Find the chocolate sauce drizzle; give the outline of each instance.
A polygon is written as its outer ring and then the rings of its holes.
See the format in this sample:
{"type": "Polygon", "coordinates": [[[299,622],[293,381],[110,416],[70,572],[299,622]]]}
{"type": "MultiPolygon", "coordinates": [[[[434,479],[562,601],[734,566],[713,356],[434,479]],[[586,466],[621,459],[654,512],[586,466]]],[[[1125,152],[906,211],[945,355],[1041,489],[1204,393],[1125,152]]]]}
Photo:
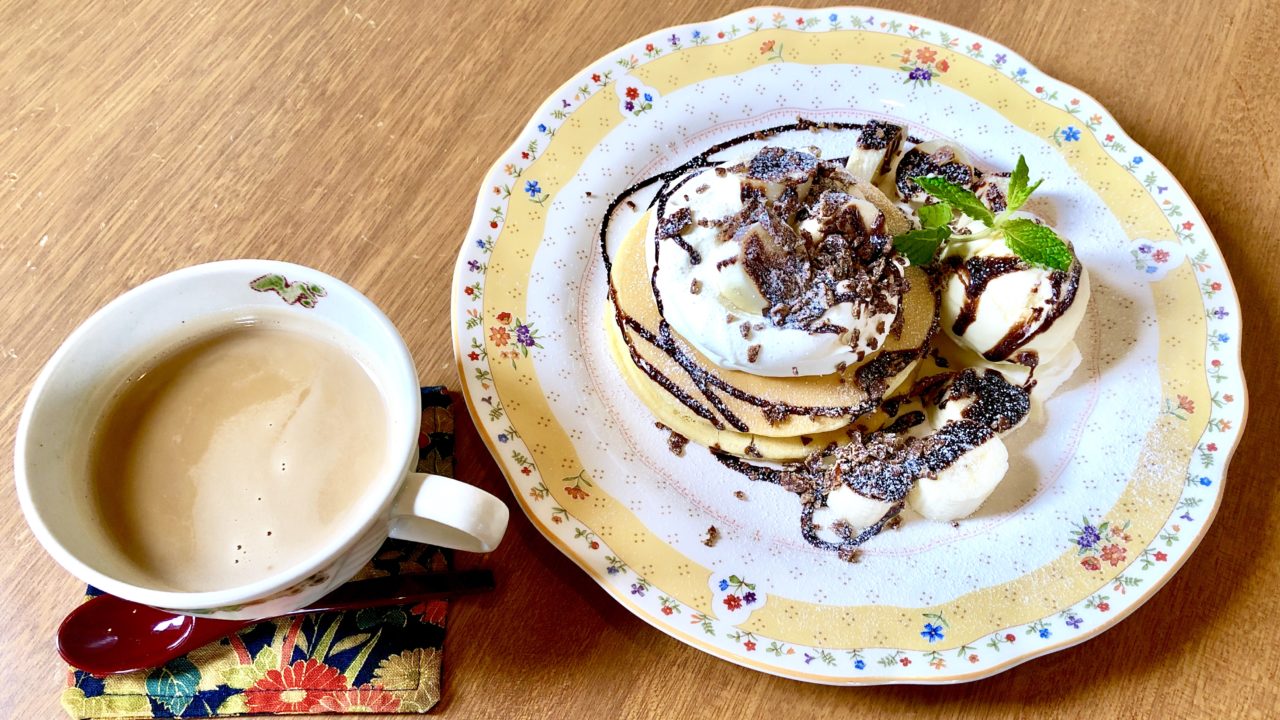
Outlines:
{"type": "Polygon", "coordinates": [[[959,416],[925,438],[902,434],[907,428],[924,422],[924,412],[911,410],[885,429],[863,436],[855,434],[848,444],[830,447],[799,462],[784,464],[781,469],[759,466],[712,448],[711,453],[721,464],[755,481],[772,483],[798,495],[801,501],[801,532],[806,541],[817,548],[838,551],[842,557],[878,533],[900,512],[906,496],[919,479],[935,476],[955,463],[961,456],[1020,423],[1030,410],[1029,390],[1009,383],[1000,372],[990,369],[980,374],[973,368],[932,376],[917,383],[907,397],[895,398],[892,415],[896,415],[898,404],[916,397],[942,408],[948,403],[972,398],[972,402],[959,416]],[[839,543],[821,538],[813,519],[816,509],[826,506],[830,493],[842,485],[865,497],[889,503],[891,507],[877,523],[856,533],[847,527],[834,527],[839,543]]]}
{"type": "MultiPolygon", "coordinates": [[[[613,264],[607,246],[608,229],[615,213],[621,205],[635,206],[632,195],[655,184],[659,189],[648,207],[655,208],[662,219],[667,200],[695,175],[690,174],[693,170],[722,167],[724,162],[711,159],[715,155],[745,142],[762,141],[779,134],[800,130],[847,130],[863,128],[860,123],[818,122],[798,118],[796,123],[777,126],[736,137],[708,148],[680,166],[640,181],[627,188],[609,203],[599,230],[599,241],[609,283],[608,297],[615,310],[615,320],[621,328],[633,362],[655,382],[693,412],[720,430],[728,426],[740,432],[748,432],[749,425],[728,408],[720,393],[760,408],[770,422],[779,423],[789,416],[834,417],[855,417],[874,411],[879,400],[876,388],[881,388],[921,353],[919,347],[882,352],[857,371],[856,380],[868,393],[867,400],[852,406],[800,406],[768,400],[748,393],[708,372],[679,344],[665,319],[660,319],[656,331],[646,328],[620,309],[612,274],[613,264]],[[690,378],[702,398],[693,397],[645,359],[636,348],[632,334],[670,356],[690,378]]],[[[665,313],[660,295],[653,286],[654,296],[660,318],[665,313]]],[[[666,231],[681,225],[678,211],[666,231]]],[[[655,240],[655,254],[660,251],[662,236],[655,240]]],[[[660,220],[658,236],[663,234],[664,220],[660,220]]],[[[657,279],[651,275],[651,287],[657,279]]],[[[695,252],[689,260],[695,262],[695,252]]]]}
{"type": "MultiPolygon", "coordinates": [[[[985,359],[995,362],[1007,360],[1013,357],[1014,361],[1032,368],[1039,362],[1035,352],[1015,353],[1038,335],[1050,328],[1073,304],[1079,285],[1082,267],[1078,259],[1074,259],[1069,271],[1051,271],[1049,277],[1052,295],[1046,304],[1037,304],[1018,324],[1011,328],[993,347],[982,353],[985,359]]],[[[957,256],[951,256],[943,263],[947,272],[957,274],[965,288],[964,302],[952,327],[952,332],[958,336],[963,335],[976,318],[981,300],[991,281],[1000,276],[1031,268],[1023,260],[1012,256],[977,256],[964,260],[957,256]]]]}
{"type": "MultiPolygon", "coordinates": [[[[933,476],[951,466],[960,456],[1021,422],[1029,411],[1029,387],[1012,386],[999,371],[954,370],[919,379],[906,394],[881,403],[886,382],[922,354],[920,348],[883,352],[859,368],[853,378],[869,393],[867,401],[852,407],[799,407],[751,395],[704,370],[679,344],[664,317],[660,294],[653,288],[660,319],[656,331],[646,328],[619,308],[607,243],[609,224],[621,204],[636,209],[632,195],[655,184],[659,188],[648,208],[659,208],[655,254],[664,239],[675,239],[694,265],[702,261],[697,252],[679,237],[690,220],[687,209],[665,216],[666,201],[700,169],[714,168],[723,173],[723,161],[711,160],[714,155],[740,144],[798,130],[861,129],[867,142],[901,143],[901,138],[886,132],[870,132],[874,124],[812,122],[800,118],[797,122],[751,133],[711,146],[682,165],[633,184],[610,202],[599,230],[599,241],[609,283],[608,295],[634,364],[686,407],[718,429],[728,426],[745,433],[749,427],[726,406],[722,394],[761,408],[770,422],[780,422],[791,414],[818,417],[857,417],[882,407],[894,421],[883,429],[864,435],[851,430],[849,444],[831,444],[802,461],[773,468],[754,464],[713,447],[708,449],[721,464],[755,481],[772,483],[800,496],[800,534],[815,548],[837,551],[842,559],[853,561],[859,546],[897,520],[907,494],[918,479],[933,476]],[[831,526],[839,541],[821,538],[813,514],[826,504],[830,493],[843,485],[864,496],[890,503],[890,510],[872,526],[856,531],[841,520],[831,526]],[[902,404],[916,399],[939,407],[968,397],[974,401],[955,419],[925,438],[909,435],[905,432],[926,421],[923,411],[913,410],[898,416],[902,404]],[[642,357],[632,335],[664,352],[689,376],[702,398],[693,397],[642,357]]],[[[1070,273],[1056,273],[1053,282],[1056,303],[1040,325],[1019,330],[986,354],[989,360],[1004,359],[1045,328],[1071,305],[1081,272],[1078,260],[1070,273]]],[[[972,290],[972,306],[952,328],[959,335],[972,323],[982,291],[992,279],[1020,268],[996,262],[1004,258],[991,258],[950,270],[967,272],[967,284],[972,290]]],[[[938,174],[955,182],[972,186],[982,175],[970,166],[913,150],[918,156],[906,174],[938,174]]],[[[1034,367],[1034,353],[1020,353],[1018,362],[1034,367]]],[[[890,332],[901,335],[901,312],[890,332]]],[[[930,282],[936,293],[939,278],[930,274],[930,282]]],[[[905,155],[898,168],[902,178],[905,155]]],[[[929,338],[937,328],[937,314],[929,338]]]]}

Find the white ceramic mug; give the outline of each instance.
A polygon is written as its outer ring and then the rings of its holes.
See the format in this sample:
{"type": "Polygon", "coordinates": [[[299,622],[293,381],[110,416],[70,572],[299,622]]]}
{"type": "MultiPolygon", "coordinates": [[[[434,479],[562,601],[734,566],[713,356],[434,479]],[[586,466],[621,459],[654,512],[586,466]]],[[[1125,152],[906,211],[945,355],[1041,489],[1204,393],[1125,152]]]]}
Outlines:
{"type": "Polygon", "coordinates": [[[347,284],[318,271],[289,263],[261,260],[233,260],[190,267],[156,278],[126,293],[97,312],[71,334],[38,375],[21,417],[15,449],[15,475],[20,502],[33,533],[56,561],[80,579],[118,597],[182,613],[233,619],[266,618],[303,607],[338,587],[369,561],[387,536],[469,551],[488,552],[498,545],[508,522],[508,508],[497,498],[470,485],[444,477],[415,473],[421,415],[421,394],[412,358],[396,328],[374,304],[347,284]],[[364,365],[381,393],[387,418],[387,459],[338,532],[317,539],[314,551],[303,560],[260,581],[240,587],[185,593],[132,583],[128,561],[110,540],[89,489],[89,455],[93,430],[124,374],[134,369],[140,351],[182,338],[182,328],[215,318],[251,316],[256,312],[297,312],[302,322],[325,324],[364,365]]]}

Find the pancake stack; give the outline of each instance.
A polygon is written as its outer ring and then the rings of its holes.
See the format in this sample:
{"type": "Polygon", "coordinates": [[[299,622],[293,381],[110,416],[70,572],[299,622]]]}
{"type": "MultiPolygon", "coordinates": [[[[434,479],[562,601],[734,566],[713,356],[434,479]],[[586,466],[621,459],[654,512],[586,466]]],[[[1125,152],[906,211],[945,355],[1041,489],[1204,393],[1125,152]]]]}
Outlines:
{"type": "Polygon", "coordinates": [[[912,227],[909,218],[872,182],[890,166],[901,129],[873,123],[863,129],[857,154],[849,160],[822,161],[815,150],[768,146],[739,161],[703,167],[667,177],[644,221],[638,222],[614,253],[610,265],[610,303],[605,321],[610,352],[625,381],[664,426],[713,451],[755,460],[790,461],[845,442],[882,420],[881,404],[907,381],[938,330],[939,297],[931,277],[896,253],[890,238],[912,227]],[[787,367],[789,351],[812,344],[830,355],[825,373],[821,362],[787,367]],[[701,332],[701,337],[685,337],[677,328],[701,332]]]}

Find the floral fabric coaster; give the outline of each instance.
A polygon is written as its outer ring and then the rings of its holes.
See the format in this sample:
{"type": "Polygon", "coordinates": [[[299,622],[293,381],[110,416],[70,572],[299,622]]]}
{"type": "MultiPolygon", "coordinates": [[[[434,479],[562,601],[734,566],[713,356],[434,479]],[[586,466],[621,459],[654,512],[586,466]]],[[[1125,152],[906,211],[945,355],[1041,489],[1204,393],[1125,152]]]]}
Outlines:
{"type": "MultiPolygon", "coordinates": [[[[264,621],[149,671],[101,677],[70,668],[60,703],[73,718],[182,717],[212,717],[251,714],[340,713],[424,713],[439,700],[447,601],[433,601],[414,605],[306,615],[264,621]]],[[[452,476],[453,422],[450,397],[443,387],[422,388],[423,409],[418,471],[452,476]]],[[[390,539],[352,582],[387,576],[448,571],[450,560],[449,550],[390,539]]],[[[87,598],[101,593],[90,586],[87,598]]]]}

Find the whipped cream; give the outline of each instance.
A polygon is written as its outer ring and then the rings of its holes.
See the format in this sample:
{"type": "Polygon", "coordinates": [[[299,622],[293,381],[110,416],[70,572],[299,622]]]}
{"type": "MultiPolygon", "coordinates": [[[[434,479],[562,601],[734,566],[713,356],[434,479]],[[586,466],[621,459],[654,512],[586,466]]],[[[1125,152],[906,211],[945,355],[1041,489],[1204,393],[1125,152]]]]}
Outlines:
{"type": "MultiPolygon", "coordinates": [[[[837,297],[855,296],[854,301],[834,303],[801,326],[795,323],[778,324],[748,259],[752,233],[770,233],[749,220],[733,219],[744,210],[744,182],[761,192],[770,203],[789,202],[783,193],[794,192],[798,207],[806,207],[809,217],[795,224],[794,215],[780,219],[812,248],[824,241],[823,224],[834,213],[856,211],[866,229],[884,221],[877,208],[839,180],[839,172],[832,170],[819,181],[799,170],[773,181],[751,177],[745,163],[697,171],[678,181],[662,209],[662,218],[680,217],[685,209],[689,214],[676,242],[662,236],[662,222],[657,213],[650,214],[645,257],[650,268],[656,267],[655,288],[663,304],[664,317],[674,330],[719,367],[772,377],[827,375],[858,364],[883,344],[899,310],[900,296],[892,296],[890,304],[861,302],[853,279],[841,279],[834,288],[837,297]]],[[[906,261],[894,256],[890,271],[900,282],[906,261]]],[[[817,164],[817,157],[798,152],[799,163],[817,164]]],[[[815,283],[801,282],[802,293],[812,290],[815,283]]],[[[795,297],[797,306],[811,298],[795,297]]]]}

